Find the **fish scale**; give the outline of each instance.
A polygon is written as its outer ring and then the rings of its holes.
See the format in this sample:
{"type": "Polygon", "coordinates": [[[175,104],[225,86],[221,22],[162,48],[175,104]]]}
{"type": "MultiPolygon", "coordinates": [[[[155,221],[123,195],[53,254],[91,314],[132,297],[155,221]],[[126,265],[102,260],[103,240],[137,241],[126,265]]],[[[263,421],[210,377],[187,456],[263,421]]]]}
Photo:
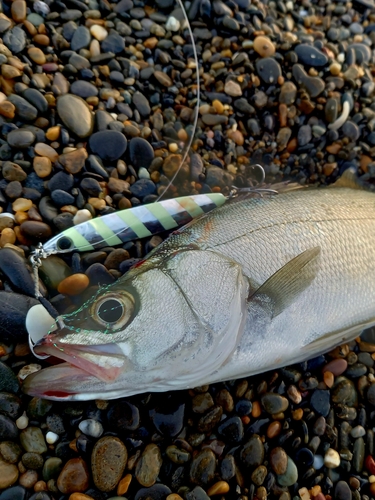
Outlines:
{"type": "MultiPolygon", "coordinates": [[[[256,198],[232,201],[194,221],[153,250],[140,266],[131,270],[86,306],[88,318],[82,325],[77,314],[74,326],[84,328],[79,334],[63,331],[45,337],[36,348],[39,353],[59,356],[58,348],[69,349],[72,355],[67,364],[43,370],[26,380],[24,388],[29,394],[50,397],[48,390],[50,378],[56,375],[67,399],[91,399],[100,395],[109,398],[131,395],[145,391],[163,391],[190,387],[247,376],[307,359],[355,337],[362,330],[375,324],[375,194],[362,190],[338,186],[331,189],[302,189],[265,199],[256,198]],[[95,370],[88,365],[87,371],[77,368],[77,357],[83,345],[89,346],[94,360],[96,349],[103,364],[103,350],[107,345],[122,351],[124,358],[124,370],[106,382],[94,377],[95,370]],[[104,332],[95,304],[110,292],[120,300],[124,292],[131,293],[135,305],[125,325],[116,329],[116,321],[104,332]]],[[[110,378],[111,367],[109,358],[104,368],[110,378]]]]}

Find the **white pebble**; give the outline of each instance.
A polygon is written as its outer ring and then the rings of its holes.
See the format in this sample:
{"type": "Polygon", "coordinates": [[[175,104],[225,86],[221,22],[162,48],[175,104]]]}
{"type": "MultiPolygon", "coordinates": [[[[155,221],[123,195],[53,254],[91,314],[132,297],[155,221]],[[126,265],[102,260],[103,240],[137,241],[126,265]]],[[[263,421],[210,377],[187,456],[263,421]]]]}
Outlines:
{"type": "Polygon", "coordinates": [[[366,432],[363,426],[359,425],[357,425],[352,429],[350,433],[353,438],[363,437],[366,433],[366,432]]]}
{"type": "Polygon", "coordinates": [[[74,225],[81,224],[79,223],[85,222],[93,218],[89,210],[85,209],[81,209],[80,211],[79,209],[73,218],[73,221],[74,225]]]}
{"type": "Polygon", "coordinates": [[[108,33],[106,29],[102,26],[98,25],[93,25],[90,27],[90,31],[91,35],[99,41],[103,41],[108,35],[108,33]]]}
{"type": "Polygon", "coordinates": [[[333,469],[339,466],[340,464],[340,457],[339,453],[335,450],[331,448],[329,448],[326,453],[324,457],[324,465],[328,468],[333,469]]]}
{"type": "Polygon", "coordinates": [[[52,444],[56,443],[59,438],[59,436],[55,433],[51,431],[48,431],[46,435],[46,441],[48,444],[52,444]]]}
{"type": "Polygon", "coordinates": [[[314,458],[313,466],[315,470],[319,470],[323,467],[324,463],[324,461],[323,456],[319,455],[315,455],[314,458]]]}
{"type": "Polygon", "coordinates": [[[32,364],[34,363],[23,366],[17,375],[20,380],[24,380],[25,378],[33,373],[40,371],[42,367],[38,364],[32,364]]]}
{"type": "Polygon", "coordinates": [[[79,428],[82,432],[88,436],[95,437],[93,438],[98,438],[102,435],[103,431],[103,427],[101,423],[94,419],[88,419],[81,421],[79,424],[79,428]]]}
{"type": "Polygon", "coordinates": [[[150,175],[147,169],[143,167],[140,167],[138,171],[138,175],[139,179],[150,179],[150,175]]]}
{"type": "Polygon", "coordinates": [[[22,430],[28,427],[29,420],[25,411],[16,421],[16,425],[19,430],[22,430]]]}
{"type": "Polygon", "coordinates": [[[166,29],[174,32],[179,30],[180,28],[180,22],[175,17],[171,16],[170,16],[167,21],[166,24],[166,29]]]}

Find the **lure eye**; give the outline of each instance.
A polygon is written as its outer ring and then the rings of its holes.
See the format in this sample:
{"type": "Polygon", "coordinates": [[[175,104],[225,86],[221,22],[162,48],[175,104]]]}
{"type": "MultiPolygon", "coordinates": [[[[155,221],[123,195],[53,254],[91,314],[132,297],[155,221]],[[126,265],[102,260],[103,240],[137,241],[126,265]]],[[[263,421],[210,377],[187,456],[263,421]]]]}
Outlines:
{"type": "Polygon", "coordinates": [[[65,236],[62,236],[57,242],[57,246],[59,250],[68,250],[72,248],[73,246],[73,241],[69,238],[65,236]]]}
{"type": "Polygon", "coordinates": [[[114,331],[124,327],[128,323],[132,316],[135,308],[133,296],[125,292],[121,293],[109,293],[102,297],[93,305],[92,312],[93,319],[99,324],[114,331]]]}

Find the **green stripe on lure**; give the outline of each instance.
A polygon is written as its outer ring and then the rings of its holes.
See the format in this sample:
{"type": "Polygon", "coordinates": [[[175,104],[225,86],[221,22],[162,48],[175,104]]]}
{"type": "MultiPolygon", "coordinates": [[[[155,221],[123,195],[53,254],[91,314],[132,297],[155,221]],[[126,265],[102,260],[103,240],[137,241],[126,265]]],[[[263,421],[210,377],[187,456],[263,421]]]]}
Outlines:
{"type": "Polygon", "coordinates": [[[186,224],[195,218],[224,204],[228,198],[219,192],[181,197],[157,202],[120,211],[96,218],[67,229],[44,244],[42,250],[46,255],[76,251],[84,252],[102,248],[106,246],[116,246],[137,239],[151,236],[161,232],[178,228],[186,224]]]}

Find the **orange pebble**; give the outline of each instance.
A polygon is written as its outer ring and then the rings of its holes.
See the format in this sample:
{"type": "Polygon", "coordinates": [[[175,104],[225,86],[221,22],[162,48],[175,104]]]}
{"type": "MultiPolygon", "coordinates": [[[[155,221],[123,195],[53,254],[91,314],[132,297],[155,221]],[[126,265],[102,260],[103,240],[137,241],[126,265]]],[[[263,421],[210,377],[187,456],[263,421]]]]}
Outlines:
{"type": "Polygon", "coordinates": [[[58,287],[58,292],[64,294],[73,296],[78,295],[84,291],[88,287],[89,283],[89,279],[86,275],[81,273],[77,273],[70,276],[61,281],[58,287]]]}
{"type": "Polygon", "coordinates": [[[87,495],[82,493],[74,492],[76,493],[72,493],[69,497],[69,500],[94,500],[93,497],[87,495]]]}
{"type": "Polygon", "coordinates": [[[247,415],[242,417],[241,418],[241,419],[244,425],[248,425],[250,423],[250,419],[247,415]]]}
{"type": "Polygon", "coordinates": [[[132,479],[132,475],[131,474],[127,474],[124,478],[121,479],[117,487],[117,495],[121,496],[123,495],[127,492],[132,479]]]}
{"type": "Polygon", "coordinates": [[[295,420],[301,420],[303,416],[303,409],[301,408],[295,409],[297,410],[292,411],[292,418],[295,420]]]}
{"type": "Polygon", "coordinates": [[[277,436],[281,432],[282,426],[281,422],[277,420],[278,421],[271,422],[267,429],[267,437],[271,439],[277,436]]]}
{"type": "Polygon", "coordinates": [[[218,481],[218,482],[214,484],[208,489],[207,494],[208,496],[219,495],[228,493],[230,488],[228,483],[225,481],[218,481]]]}
{"type": "Polygon", "coordinates": [[[42,480],[38,481],[37,481],[34,486],[34,491],[37,492],[44,491],[48,491],[48,488],[46,482],[42,480]]]}
{"type": "Polygon", "coordinates": [[[334,382],[334,375],[329,371],[325,371],[323,375],[324,381],[327,387],[330,388],[333,386],[334,382]]]}
{"type": "Polygon", "coordinates": [[[258,400],[253,403],[252,412],[251,411],[252,415],[255,418],[259,417],[261,414],[261,406],[258,400]]]}
{"type": "Polygon", "coordinates": [[[169,494],[166,498],[166,500],[183,500],[181,496],[176,493],[171,493],[173,494],[169,494]]]}

